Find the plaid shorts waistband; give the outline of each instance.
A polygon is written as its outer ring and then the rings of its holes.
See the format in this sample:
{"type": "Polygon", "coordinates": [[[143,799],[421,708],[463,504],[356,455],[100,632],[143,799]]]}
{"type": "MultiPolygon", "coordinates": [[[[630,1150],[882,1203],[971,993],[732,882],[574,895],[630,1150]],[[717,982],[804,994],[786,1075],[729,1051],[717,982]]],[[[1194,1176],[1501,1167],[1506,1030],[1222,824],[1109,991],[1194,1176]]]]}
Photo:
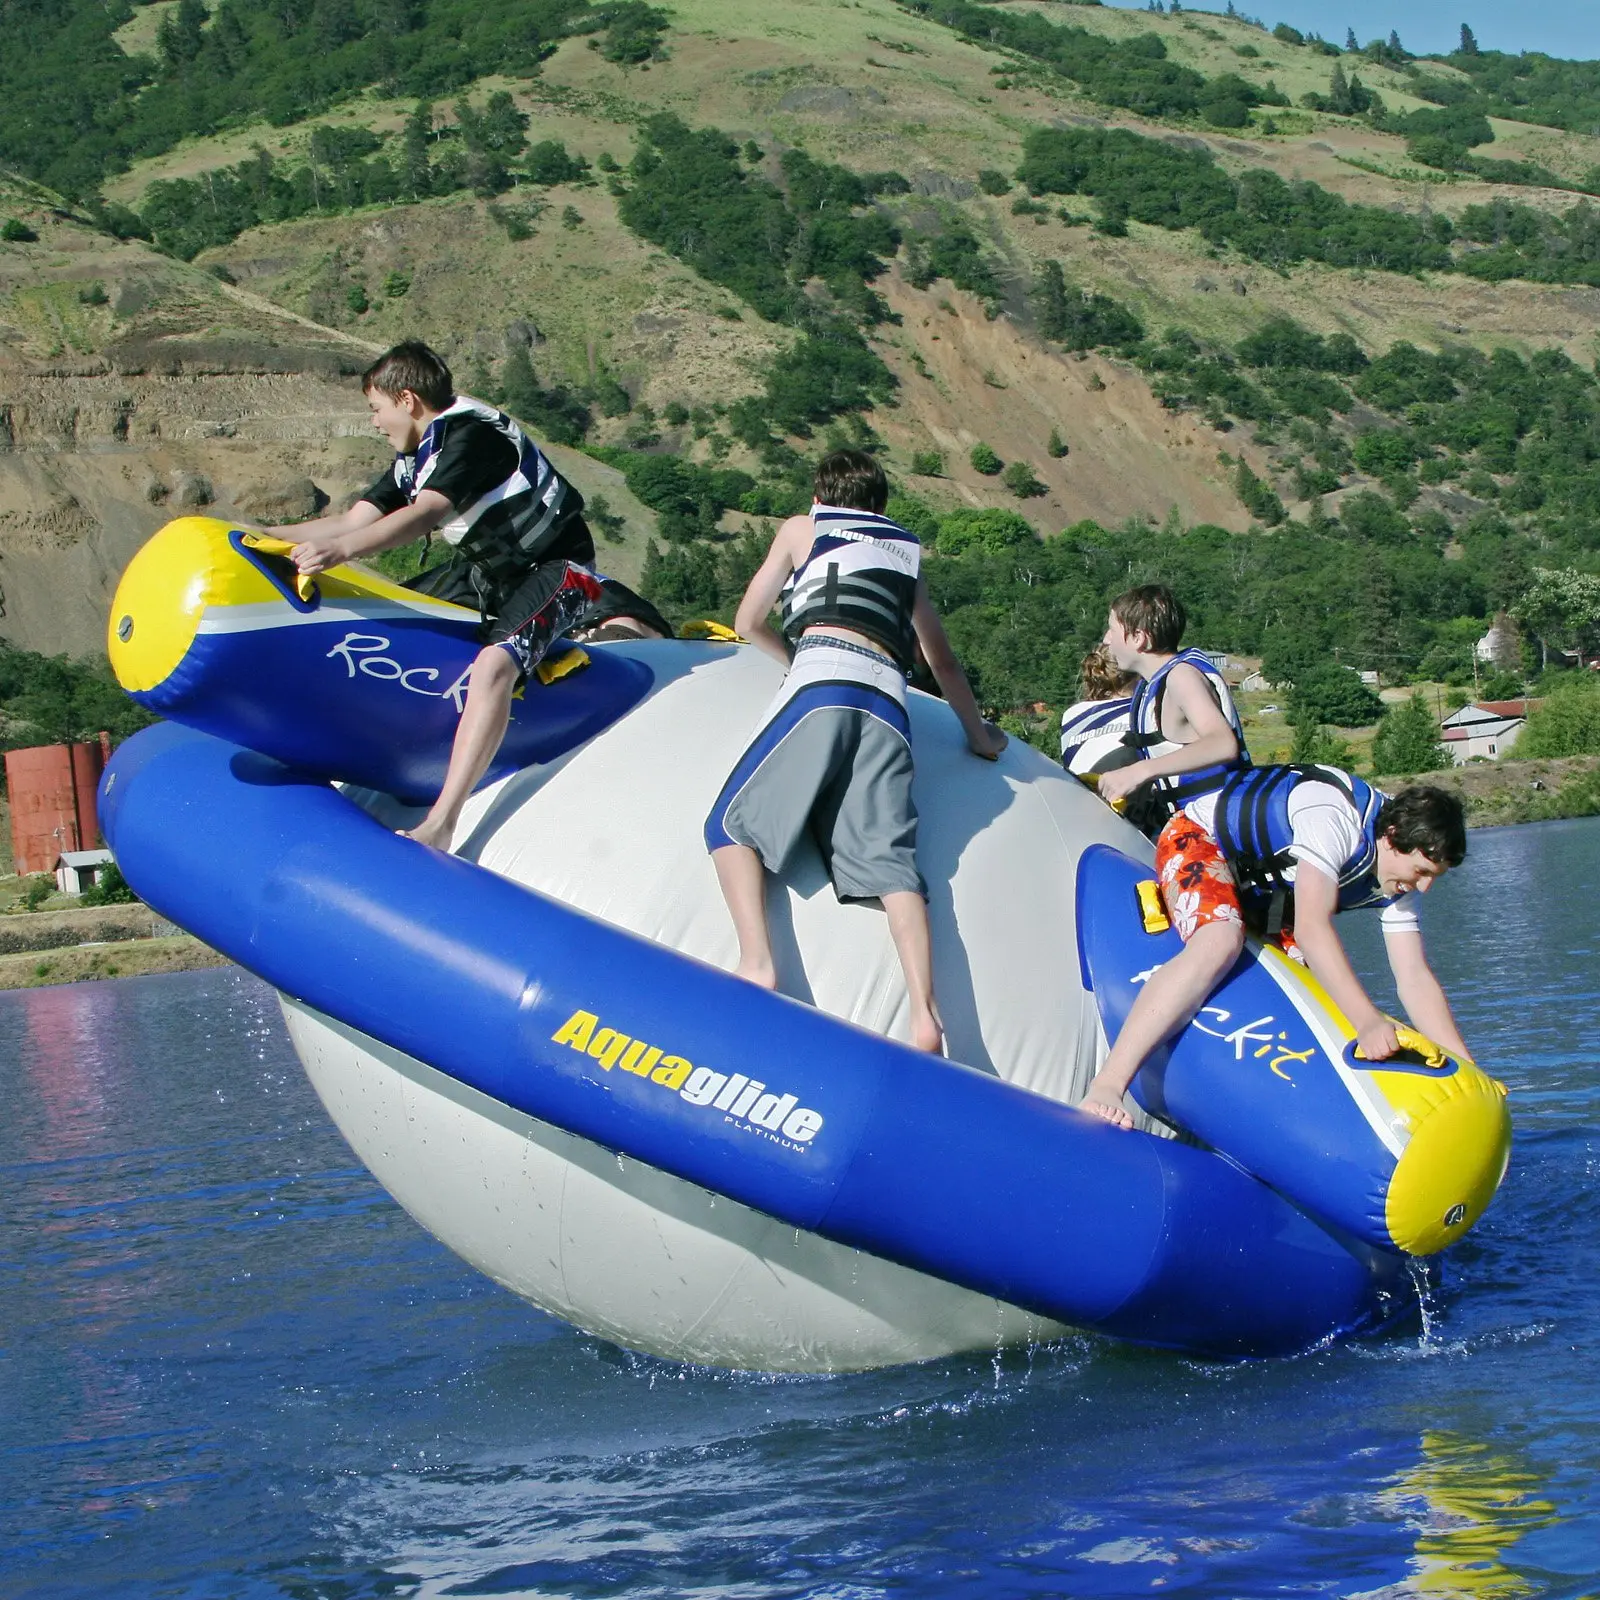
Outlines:
{"type": "Polygon", "coordinates": [[[885,652],[849,641],[824,635],[805,635],[795,645],[796,654],[808,648],[828,648],[840,650],[868,659],[876,664],[884,665],[899,673],[901,669],[885,652]]]}

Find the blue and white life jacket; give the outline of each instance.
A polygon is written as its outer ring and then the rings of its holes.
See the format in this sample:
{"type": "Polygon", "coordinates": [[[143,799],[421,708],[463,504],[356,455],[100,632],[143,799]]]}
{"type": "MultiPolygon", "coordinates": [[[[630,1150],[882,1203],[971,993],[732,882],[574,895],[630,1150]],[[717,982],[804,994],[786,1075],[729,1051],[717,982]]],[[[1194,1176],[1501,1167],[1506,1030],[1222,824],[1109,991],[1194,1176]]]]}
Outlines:
{"type": "Polygon", "coordinates": [[[1185,648],[1134,687],[1130,709],[1130,729],[1123,741],[1148,760],[1181,749],[1161,732],[1160,717],[1169,674],[1179,664],[1188,664],[1198,670],[1238,740],[1238,756],[1230,762],[1217,763],[1175,776],[1156,778],[1137,793],[1138,807],[1130,806],[1130,815],[1152,836],[1184,805],[1218,789],[1231,774],[1251,768],[1243,727],[1226,681],[1210,659],[1199,650],[1185,648]]]}
{"type": "Polygon", "coordinates": [[[910,672],[916,642],[913,618],[922,549],[915,535],[887,517],[862,510],[818,505],[812,506],[813,540],[805,560],[796,570],[781,597],[784,634],[795,641],[811,626],[833,625],[864,634],[889,653],[903,671],[910,672]]]}
{"type": "Polygon", "coordinates": [[[1123,696],[1107,700],[1080,702],[1064,711],[1061,726],[1061,761],[1074,774],[1086,774],[1106,770],[1102,763],[1109,757],[1121,757],[1111,764],[1122,765],[1139,758],[1137,753],[1126,749],[1123,742],[1130,725],[1130,697],[1123,696]]]}
{"type": "Polygon", "coordinates": [[[1289,813],[1289,798],[1302,783],[1315,782],[1334,788],[1357,809],[1362,838],[1356,851],[1339,869],[1337,910],[1341,912],[1389,902],[1377,877],[1378,815],[1387,797],[1356,775],[1328,766],[1291,764],[1251,768],[1226,777],[1217,796],[1212,829],[1218,847],[1227,860],[1237,881],[1246,922],[1274,939],[1285,921],[1292,926],[1293,872],[1297,864],[1290,852],[1294,837],[1289,813]]]}

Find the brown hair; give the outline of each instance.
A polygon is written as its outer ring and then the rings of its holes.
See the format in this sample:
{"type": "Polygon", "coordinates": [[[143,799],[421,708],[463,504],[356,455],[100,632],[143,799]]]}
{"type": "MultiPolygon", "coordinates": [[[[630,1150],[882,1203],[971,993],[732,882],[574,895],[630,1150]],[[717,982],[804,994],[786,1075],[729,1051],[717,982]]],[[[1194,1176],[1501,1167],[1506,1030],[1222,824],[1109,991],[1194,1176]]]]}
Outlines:
{"type": "Polygon", "coordinates": [[[1142,632],[1147,636],[1149,652],[1162,654],[1175,652],[1179,647],[1187,622],[1187,613],[1181,602],[1165,585],[1145,585],[1128,590],[1111,602],[1110,610],[1130,636],[1142,632]]]}
{"type": "Polygon", "coordinates": [[[1418,850],[1441,869],[1460,866],[1466,855],[1467,845],[1463,802],[1457,794],[1433,785],[1418,785],[1403,790],[1385,801],[1376,818],[1376,831],[1380,837],[1388,836],[1393,847],[1404,855],[1418,850]]]}
{"type": "Polygon", "coordinates": [[[1099,701],[1119,698],[1128,693],[1138,674],[1125,672],[1114,663],[1104,645],[1098,645],[1085,656],[1081,669],[1080,680],[1082,698],[1089,701],[1099,701]]]}
{"type": "Polygon", "coordinates": [[[886,477],[879,463],[864,451],[842,448],[822,458],[817,467],[814,478],[814,495],[823,504],[881,514],[887,504],[888,486],[886,477]]]}
{"type": "Polygon", "coordinates": [[[407,341],[392,347],[360,375],[363,393],[375,390],[397,401],[403,391],[409,390],[432,411],[443,411],[453,403],[455,395],[452,374],[443,359],[427,345],[419,341],[407,341]]]}

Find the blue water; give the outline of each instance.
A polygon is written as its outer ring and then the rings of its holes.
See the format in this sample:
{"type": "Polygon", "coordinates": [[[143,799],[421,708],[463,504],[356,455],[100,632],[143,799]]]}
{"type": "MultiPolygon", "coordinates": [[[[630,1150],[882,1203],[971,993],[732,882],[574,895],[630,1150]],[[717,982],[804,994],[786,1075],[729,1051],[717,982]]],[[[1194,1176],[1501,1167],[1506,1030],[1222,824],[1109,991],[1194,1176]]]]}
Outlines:
{"type": "MultiPolygon", "coordinates": [[[[1596,1596],[1600,1549],[1600,821],[1475,834],[1469,863],[1429,897],[1428,945],[1481,1059],[1512,1085],[1517,1132],[1512,1172],[1495,1209],[1449,1260],[1422,1327],[1294,1360],[1219,1367],[1077,1337],[1047,1348],[839,1379],[723,1375],[629,1355],[551,1320],[478,1277],[417,1229],[358,1167],[306,1086],[265,987],[233,970],[0,994],[0,1596],[269,1597],[447,1596],[1135,1596],[1596,1596]]],[[[1382,958],[1370,918],[1345,921],[1365,971],[1382,958]]]]}

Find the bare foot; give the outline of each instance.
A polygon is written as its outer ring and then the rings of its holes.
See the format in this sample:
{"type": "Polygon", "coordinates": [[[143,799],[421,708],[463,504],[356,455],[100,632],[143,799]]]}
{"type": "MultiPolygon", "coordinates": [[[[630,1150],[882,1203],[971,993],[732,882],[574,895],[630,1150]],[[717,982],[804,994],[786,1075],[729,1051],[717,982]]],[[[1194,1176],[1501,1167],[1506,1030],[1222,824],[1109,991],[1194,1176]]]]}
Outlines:
{"type": "Polygon", "coordinates": [[[454,822],[430,817],[425,818],[413,828],[401,831],[401,836],[442,851],[449,851],[453,838],[454,822]]]}
{"type": "Polygon", "coordinates": [[[1084,1099],[1076,1108],[1084,1113],[1105,1121],[1123,1130],[1132,1130],[1133,1121],[1122,1104],[1123,1092],[1097,1078],[1091,1085],[1084,1099]]]}
{"type": "Polygon", "coordinates": [[[759,987],[770,991],[777,989],[775,967],[769,962],[751,962],[741,959],[735,969],[735,975],[759,987]]]}
{"type": "Polygon", "coordinates": [[[910,1041],[915,1048],[936,1055],[943,1054],[944,1037],[941,1020],[936,1011],[930,1010],[919,1016],[913,1016],[910,1029],[910,1041]]]}

